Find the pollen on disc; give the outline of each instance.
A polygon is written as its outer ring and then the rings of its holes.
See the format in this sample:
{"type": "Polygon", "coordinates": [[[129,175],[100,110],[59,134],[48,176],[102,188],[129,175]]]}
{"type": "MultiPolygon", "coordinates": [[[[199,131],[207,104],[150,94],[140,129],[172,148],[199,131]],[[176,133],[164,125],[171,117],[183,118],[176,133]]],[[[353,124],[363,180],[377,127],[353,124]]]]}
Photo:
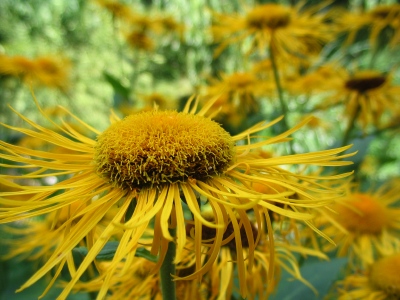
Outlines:
{"type": "Polygon", "coordinates": [[[203,180],[216,175],[222,174],[231,163],[234,155],[234,143],[230,135],[217,123],[206,117],[173,111],[159,111],[158,110],[131,115],[120,121],[113,124],[97,138],[95,161],[98,174],[117,186],[131,189],[177,182],[184,182],[190,178],[203,180]]]}

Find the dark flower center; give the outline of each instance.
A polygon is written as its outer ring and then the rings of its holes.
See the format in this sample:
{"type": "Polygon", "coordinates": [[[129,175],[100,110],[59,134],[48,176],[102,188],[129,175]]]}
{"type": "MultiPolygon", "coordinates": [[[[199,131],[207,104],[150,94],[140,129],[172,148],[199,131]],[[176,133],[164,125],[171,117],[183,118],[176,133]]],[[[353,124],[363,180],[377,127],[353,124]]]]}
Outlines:
{"type": "Polygon", "coordinates": [[[377,76],[363,77],[355,77],[346,81],[344,86],[348,89],[357,91],[361,93],[367,92],[367,91],[378,88],[383,85],[386,81],[386,77],[379,75],[375,75],[377,76]]]}
{"type": "Polygon", "coordinates": [[[266,4],[255,7],[252,11],[247,14],[246,20],[248,27],[253,28],[258,30],[263,29],[276,29],[280,28],[285,27],[290,23],[291,19],[291,13],[290,9],[284,6],[275,4],[266,4]]]}

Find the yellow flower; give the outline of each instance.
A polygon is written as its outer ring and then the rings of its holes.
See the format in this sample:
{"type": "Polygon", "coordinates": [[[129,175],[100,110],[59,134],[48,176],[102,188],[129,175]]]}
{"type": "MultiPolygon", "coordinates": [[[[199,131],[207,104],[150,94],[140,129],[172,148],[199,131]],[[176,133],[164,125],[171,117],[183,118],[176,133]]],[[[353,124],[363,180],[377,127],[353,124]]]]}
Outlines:
{"type": "Polygon", "coordinates": [[[343,82],[343,76],[344,70],[335,66],[329,64],[327,65],[323,65],[314,70],[312,70],[302,76],[298,76],[294,78],[289,82],[285,84],[286,89],[291,93],[298,95],[303,94],[307,96],[310,96],[314,94],[321,94],[321,93],[333,90],[343,82]]]}
{"type": "Polygon", "coordinates": [[[1,259],[7,259],[13,257],[17,257],[33,261],[44,260],[51,256],[53,249],[61,242],[66,231],[68,231],[70,226],[65,226],[65,222],[70,219],[73,219],[73,215],[77,212],[79,206],[85,204],[78,202],[76,202],[71,205],[64,208],[57,212],[53,212],[47,215],[43,219],[35,218],[25,220],[21,223],[14,224],[8,227],[4,227],[5,231],[12,234],[13,238],[9,241],[4,241],[10,245],[10,251],[1,259]]]}
{"type": "Polygon", "coordinates": [[[369,29],[369,42],[373,47],[377,47],[378,43],[378,38],[383,35],[383,31],[389,28],[394,32],[389,37],[389,45],[394,46],[398,44],[400,40],[400,4],[394,3],[396,4],[384,5],[379,5],[366,12],[358,13],[354,13],[346,11],[340,11],[336,17],[336,21],[339,24],[342,31],[348,33],[347,44],[354,42],[357,34],[360,30],[366,27],[369,29]]]}
{"type": "Polygon", "coordinates": [[[331,40],[334,36],[334,32],[333,27],[326,23],[326,16],[318,11],[318,7],[306,9],[300,5],[293,7],[272,3],[254,6],[245,16],[232,14],[230,15],[215,13],[215,24],[212,28],[215,42],[222,42],[214,54],[219,55],[228,45],[237,43],[248,39],[252,42],[250,51],[258,50],[263,54],[267,48],[271,48],[277,56],[281,56],[287,59],[305,57],[319,53],[323,45],[331,40]]]}
{"type": "Polygon", "coordinates": [[[366,299],[375,300],[395,300],[400,298],[400,273],[398,272],[400,269],[400,254],[396,254],[391,256],[385,257],[373,263],[367,271],[362,274],[350,275],[346,277],[343,281],[339,283],[339,288],[338,288],[340,295],[339,300],[362,300],[366,299]]]}
{"type": "Polygon", "coordinates": [[[30,136],[23,136],[16,144],[23,147],[34,149],[46,149],[46,147],[49,144],[42,140],[34,138],[30,136]]]}
{"type": "MultiPolygon", "coordinates": [[[[17,192],[21,190],[14,184],[14,183],[9,180],[3,180],[5,181],[0,181],[0,192],[17,192]]],[[[9,199],[22,200],[29,199],[29,195],[20,195],[16,193],[17,194],[8,197],[9,199]]]]}
{"type": "MultiPolygon", "coordinates": [[[[290,245],[287,241],[283,242],[279,241],[270,243],[272,235],[271,230],[269,233],[259,230],[251,223],[251,235],[249,235],[244,227],[240,227],[240,239],[234,234],[235,220],[226,227],[224,234],[224,239],[222,247],[218,257],[214,262],[208,273],[204,274],[203,281],[208,286],[209,294],[207,299],[231,299],[234,292],[239,294],[246,299],[267,299],[269,294],[273,293],[279,282],[281,270],[285,269],[293,278],[301,281],[308,286],[312,288],[308,282],[302,278],[296,259],[292,252],[296,252],[302,255],[313,255],[324,259],[328,258],[323,254],[314,250],[290,245]],[[259,240],[253,254],[251,253],[250,246],[251,241],[247,238],[252,235],[259,240]],[[245,257],[250,257],[254,255],[254,261],[247,259],[243,260],[242,255],[245,257]],[[239,285],[235,284],[237,277],[239,285]]],[[[202,232],[203,239],[212,240],[215,236],[215,231],[208,228],[202,232]]],[[[207,255],[205,255],[202,261],[207,261],[207,255]]],[[[193,252],[187,256],[195,256],[193,252]]],[[[240,224],[240,219],[238,219],[236,224],[240,224]]],[[[272,193],[278,193],[276,190],[272,193]]]]}
{"type": "Polygon", "coordinates": [[[61,59],[53,57],[39,57],[35,59],[36,68],[37,68],[34,80],[36,80],[41,84],[49,87],[53,87],[58,88],[65,91],[69,84],[69,80],[70,64],[69,60],[65,59],[66,58],[61,59]]]}
{"type": "MultiPolygon", "coordinates": [[[[272,64],[270,59],[264,59],[262,60],[261,60],[253,62],[252,68],[251,71],[253,74],[257,74],[258,77],[263,79],[266,80],[271,80],[273,75],[273,73],[272,64]]],[[[285,69],[286,71],[286,68],[282,68],[285,69]]]]}
{"type": "Polygon", "coordinates": [[[219,122],[232,133],[242,132],[243,128],[247,128],[246,121],[250,116],[258,113],[261,109],[260,102],[260,97],[273,93],[274,89],[274,83],[259,79],[254,72],[237,72],[230,74],[221,74],[221,79],[213,78],[209,78],[209,85],[204,87],[204,97],[206,101],[212,98],[218,97],[218,100],[214,103],[213,108],[220,111],[214,119],[219,122]]]}
{"type": "Polygon", "coordinates": [[[307,126],[308,128],[314,130],[312,131],[316,131],[320,129],[328,129],[333,126],[332,125],[332,124],[323,119],[321,118],[323,117],[318,117],[312,114],[308,114],[301,117],[302,120],[306,118],[309,118],[310,120],[307,124],[307,126]]]}
{"type": "MultiPolygon", "coordinates": [[[[332,212],[323,212],[319,225],[328,236],[332,237],[338,247],[338,255],[348,255],[363,266],[371,263],[378,257],[386,256],[400,251],[400,242],[398,238],[398,232],[400,229],[400,211],[396,206],[399,202],[399,186],[394,182],[389,182],[375,191],[361,192],[354,188],[350,188],[349,192],[342,198],[338,199],[336,204],[332,206],[332,212]]],[[[332,250],[335,246],[327,244],[325,250],[332,250]]]]}
{"type": "MultiPolygon", "coordinates": [[[[354,154],[340,154],[351,146],[324,151],[263,159],[256,159],[248,153],[276,143],[288,141],[288,136],[306,123],[301,123],[278,136],[261,139],[257,133],[266,129],[278,122],[281,118],[268,123],[262,122],[235,136],[231,136],[206,115],[214,100],[209,102],[197,112],[197,101],[193,105],[193,97],[187,104],[183,112],[157,110],[131,115],[120,121],[114,114],[112,124],[104,132],[100,132],[71,115],[97,136],[96,140],[85,136],[68,126],[58,126],[63,135],[37,124],[15,111],[21,119],[31,125],[33,129],[20,128],[3,124],[5,127],[74,151],[74,154],[61,154],[29,149],[0,141],[0,158],[19,164],[20,175],[1,175],[0,182],[10,179],[41,178],[48,176],[58,177],[59,181],[52,186],[25,186],[14,183],[20,192],[0,192],[0,223],[8,223],[60,210],[78,201],[85,203],[73,218],[77,222],[64,237],[44,266],[33,275],[20,289],[25,288],[33,284],[66,258],[67,254],[85,238],[89,246],[87,255],[77,270],[71,273],[71,279],[62,292],[59,299],[65,299],[75,284],[117,230],[124,228],[118,247],[99,294],[100,300],[105,295],[118,264],[127,257],[133,259],[140,239],[152,222],[155,231],[150,253],[159,256],[159,266],[165,256],[169,241],[175,241],[177,249],[175,263],[181,262],[186,239],[186,221],[194,224],[194,246],[196,257],[195,272],[185,279],[193,279],[206,273],[211,267],[218,256],[226,227],[231,221],[234,225],[234,234],[237,239],[237,253],[243,253],[239,239],[240,227],[244,227],[249,241],[248,261],[252,265],[255,241],[250,232],[250,221],[247,213],[252,212],[259,228],[263,228],[263,223],[270,224],[269,211],[292,218],[306,221],[314,217],[308,209],[326,205],[335,197],[338,191],[323,184],[327,181],[348,176],[348,174],[327,177],[298,175],[287,170],[292,164],[326,166],[340,166],[352,164],[342,159],[354,154]],[[252,189],[248,182],[281,185],[287,189],[284,193],[262,194],[252,189]],[[95,227],[116,204],[120,207],[97,239],[94,234],[95,227]],[[203,227],[217,230],[213,242],[204,244],[201,233],[203,227]],[[213,221],[206,220],[200,213],[206,204],[213,211],[213,221]],[[20,201],[10,200],[8,196],[30,194],[30,200],[20,201]],[[203,265],[200,259],[203,247],[208,247],[209,260],[203,265]],[[312,194],[316,191],[323,191],[326,196],[322,200],[312,194]],[[189,210],[193,220],[185,220],[184,210],[189,210]],[[169,227],[176,228],[176,237],[170,235],[169,227]],[[295,194],[303,195],[303,199],[291,198],[295,194]],[[309,184],[305,189],[301,184],[305,179],[309,184]],[[28,168],[37,167],[34,171],[22,172],[28,168]]],[[[16,164],[3,164],[3,169],[14,168],[16,164]]],[[[39,107],[44,118],[56,125],[39,107]]],[[[244,261],[244,256],[238,255],[238,260],[244,261]]]]}
{"type": "MultiPolygon", "coordinates": [[[[43,266],[52,255],[57,247],[64,242],[64,237],[74,230],[74,228],[80,219],[78,215],[80,210],[85,209],[85,203],[77,201],[57,211],[53,211],[42,218],[38,217],[20,221],[7,226],[3,226],[1,229],[11,235],[10,239],[2,239],[3,244],[8,246],[8,252],[0,258],[6,260],[14,257],[20,260],[26,260],[34,262],[38,267],[43,266]]],[[[46,274],[48,285],[46,289],[43,293],[44,294],[52,287],[59,274],[64,274],[68,270],[73,273],[84,256],[78,248],[64,253],[62,258],[56,266],[56,275],[52,274],[46,274]]],[[[91,232],[94,236],[89,236],[78,242],[76,246],[86,248],[91,247],[91,241],[98,239],[105,228],[113,218],[119,208],[113,206],[91,232]]],[[[90,265],[85,272],[83,279],[93,278],[96,273],[94,265],[90,265]]],[[[113,234],[113,240],[120,240],[122,230],[113,234]]]]}
{"type": "Polygon", "coordinates": [[[95,0],[95,2],[106,9],[113,14],[113,17],[120,18],[135,31],[149,34],[150,32],[159,34],[166,33],[177,33],[182,34],[184,27],[170,16],[161,15],[159,16],[149,16],[149,14],[144,15],[137,12],[133,10],[127,5],[114,0],[95,0]]]}
{"type": "MultiPolygon", "coordinates": [[[[283,85],[284,83],[289,82],[285,88],[285,89],[289,89],[290,85],[294,78],[298,77],[299,69],[303,70],[309,67],[303,61],[301,66],[293,62],[293,60],[289,61],[285,60],[278,56],[275,60],[279,68],[279,73],[281,77],[283,85]]],[[[274,72],[273,68],[273,64],[270,58],[266,58],[268,59],[263,59],[258,61],[254,61],[252,64],[251,72],[257,75],[258,78],[262,79],[267,86],[271,86],[271,81],[273,84],[273,88],[276,85],[273,73],[274,72]]],[[[268,87],[269,90],[272,87],[268,87]]]]}
{"type": "Polygon", "coordinates": [[[184,27],[176,21],[170,16],[151,16],[145,15],[135,14],[131,16],[129,21],[129,25],[139,31],[146,32],[144,31],[151,32],[161,35],[160,34],[182,33],[184,27]]]}
{"type": "Polygon", "coordinates": [[[118,111],[124,116],[128,116],[128,115],[146,111],[151,111],[155,109],[163,109],[161,110],[169,109],[177,107],[177,101],[174,99],[159,93],[155,92],[150,94],[138,94],[137,96],[140,101],[138,105],[134,105],[127,103],[122,104],[118,107],[118,111]]]}
{"type": "Polygon", "coordinates": [[[369,25],[371,28],[371,34],[370,36],[371,44],[375,44],[378,37],[386,27],[390,27],[394,32],[390,43],[392,47],[393,46],[398,44],[400,40],[400,4],[397,3],[389,5],[381,5],[377,6],[369,12],[369,16],[371,21],[369,25]]]}
{"type": "Polygon", "coordinates": [[[236,72],[231,74],[222,74],[220,79],[211,78],[210,83],[205,89],[205,96],[207,99],[217,97],[218,95],[219,99],[215,106],[220,105],[222,109],[227,108],[224,106],[232,107],[233,111],[238,111],[240,108],[241,113],[258,112],[260,108],[260,104],[258,103],[257,98],[263,95],[270,94],[274,89],[274,84],[271,82],[264,81],[257,78],[256,74],[249,72],[236,72]]]}
{"type": "Polygon", "coordinates": [[[183,25],[179,23],[170,16],[164,16],[162,17],[158,17],[156,20],[161,28],[162,28],[162,31],[168,33],[177,33],[181,36],[184,30],[184,26],[183,25]]]}
{"type": "Polygon", "coordinates": [[[150,108],[158,107],[160,109],[167,109],[173,107],[175,107],[175,100],[172,99],[160,93],[156,92],[153,93],[145,95],[139,95],[139,96],[144,102],[144,106],[150,108]]]}
{"type": "Polygon", "coordinates": [[[129,20],[132,16],[134,14],[130,7],[127,5],[123,4],[118,1],[112,0],[95,0],[96,3],[107,10],[115,17],[120,18],[125,20],[129,20]]]}
{"type": "Polygon", "coordinates": [[[319,107],[328,107],[342,102],[345,106],[346,113],[349,118],[356,117],[364,131],[369,124],[379,127],[384,113],[395,114],[399,109],[398,104],[396,100],[400,92],[400,86],[395,86],[391,84],[391,77],[374,70],[365,70],[356,72],[352,75],[347,75],[341,82],[333,96],[327,97],[319,107]]]}
{"type": "MultiPolygon", "coordinates": [[[[135,259],[129,262],[129,268],[126,267],[126,262],[119,263],[115,271],[115,275],[110,280],[110,288],[106,299],[112,300],[125,299],[163,299],[155,297],[159,292],[160,279],[158,273],[154,271],[156,263],[141,257],[135,257],[135,259]]],[[[80,291],[89,292],[98,292],[102,287],[104,280],[104,275],[106,271],[111,265],[109,261],[98,262],[99,276],[89,281],[76,283],[74,287],[74,292],[80,291]]]]}
{"type": "MultiPolygon", "coordinates": [[[[13,142],[17,145],[22,147],[50,152],[67,154],[68,153],[75,154],[77,153],[73,150],[65,148],[61,145],[50,144],[46,141],[28,135],[24,135],[17,140],[19,141],[13,142]]],[[[63,120],[64,127],[65,125],[76,131],[82,133],[89,133],[87,128],[76,122],[67,122],[63,120]]],[[[47,116],[62,115],[61,111],[68,114],[62,107],[58,107],[60,111],[55,111],[52,109],[44,111],[47,116]]],[[[62,134],[62,132],[59,132],[59,126],[57,125],[52,128],[55,132],[62,134]]]]}
{"type": "Polygon", "coordinates": [[[170,16],[159,16],[161,17],[144,15],[133,13],[130,17],[126,24],[129,28],[125,34],[126,39],[133,48],[137,48],[143,50],[152,50],[155,46],[156,41],[158,42],[168,36],[172,34],[177,33],[181,35],[183,31],[183,26],[177,22],[170,16]]]}
{"type": "Polygon", "coordinates": [[[154,50],[155,46],[155,44],[153,38],[149,36],[149,34],[135,29],[126,34],[125,37],[128,43],[132,48],[146,51],[150,51],[154,50]]]}
{"type": "Polygon", "coordinates": [[[36,67],[33,61],[32,60],[22,56],[16,56],[12,57],[4,55],[0,55],[0,74],[14,76],[21,76],[27,73],[32,73],[34,72],[36,67]]]}
{"type": "MultiPolygon", "coordinates": [[[[155,272],[156,263],[141,257],[135,257],[132,261],[119,263],[116,271],[116,275],[111,278],[110,288],[106,299],[110,300],[131,299],[163,299],[162,293],[160,287],[160,278],[159,273],[155,272]]],[[[204,300],[209,298],[205,296],[207,291],[203,287],[199,280],[197,279],[190,281],[176,281],[177,299],[188,300],[204,300]]],[[[102,288],[104,276],[100,276],[87,282],[78,282],[74,287],[74,292],[82,291],[87,292],[97,292],[102,288]]],[[[100,273],[105,274],[110,266],[110,262],[99,262],[100,273]]]]}
{"type": "MultiPolygon", "coordinates": [[[[59,210],[53,211],[42,218],[38,218],[24,219],[22,223],[13,224],[3,229],[12,234],[12,240],[6,241],[10,246],[10,250],[2,259],[17,257],[35,261],[46,261],[51,255],[56,246],[63,242],[65,235],[72,231],[74,227],[80,219],[78,215],[79,211],[85,208],[85,203],[78,201],[66,206],[59,210]]],[[[105,228],[118,210],[117,206],[111,208],[97,225],[93,232],[97,239],[105,228]]],[[[88,247],[84,239],[79,242],[78,246],[88,247]]],[[[114,239],[118,239],[120,232],[114,232],[114,239]]],[[[72,257],[72,253],[68,253],[69,259],[72,257]]]]}
{"type": "Polygon", "coordinates": [[[29,59],[21,56],[9,57],[4,55],[0,55],[0,74],[2,74],[19,77],[30,84],[43,85],[49,87],[57,88],[65,91],[69,85],[70,61],[65,58],[52,57],[48,56],[42,57],[38,57],[35,59],[29,59]]]}

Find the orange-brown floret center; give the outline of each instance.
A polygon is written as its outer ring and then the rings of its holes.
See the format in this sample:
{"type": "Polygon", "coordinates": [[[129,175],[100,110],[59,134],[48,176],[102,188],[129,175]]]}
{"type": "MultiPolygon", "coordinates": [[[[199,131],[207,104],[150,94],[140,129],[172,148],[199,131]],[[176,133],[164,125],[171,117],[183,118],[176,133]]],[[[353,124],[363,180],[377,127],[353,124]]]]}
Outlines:
{"type": "Polygon", "coordinates": [[[220,125],[208,118],[202,116],[171,111],[151,111],[128,116],[124,119],[113,124],[99,136],[96,147],[95,160],[98,174],[118,187],[133,189],[145,187],[157,187],[166,183],[184,182],[190,179],[203,180],[223,173],[232,162],[234,154],[234,143],[231,137],[220,125]]]}
{"type": "Polygon", "coordinates": [[[400,253],[392,256],[386,257],[375,262],[371,267],[369,277],[370,283],[376,288],[384,292],[395,299],[400,299],[400,253]]]}
{"type": "Polygon", "coordinates": [[[385,228],[389,228],[392,224],[392,218],[390,213],[386,207],[375,198],[370,195],[361,193],[352,195],[352,199],[342,204],[338,205],[335,209],[337,213],[336,217],[341,224],[348,230],[351,232],[356,232],[366,234],[380,234],[385,228]]]}

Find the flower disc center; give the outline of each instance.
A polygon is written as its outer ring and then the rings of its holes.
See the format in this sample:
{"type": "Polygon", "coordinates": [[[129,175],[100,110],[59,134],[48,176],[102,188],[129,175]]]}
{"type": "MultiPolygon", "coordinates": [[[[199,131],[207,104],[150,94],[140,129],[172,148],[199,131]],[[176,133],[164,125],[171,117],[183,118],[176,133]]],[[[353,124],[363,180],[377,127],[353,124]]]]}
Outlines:
{"type": "Polygon", "coordinates": [[[272,30],[280,28],[285,27],[290,23],[291,19],[291,10],[284,6],[276,4],[267,4],[258,6],[248,13],[246,20],[247,23],[250,28],[254,28],[257,30],[263,29],[267,29],[267,28],[272,30]]]}
{"type": "Polygon", "coordinates": [[[400,272],[399,274],[400,266],[400,253],[392,256],[386,257],[375,262],[371,267],[369,277],[370,283],[375,287],[383,291],[387,294],[396,298],[400,297],[400,272]]]}
{"type": "Polygon", "coordinates": [[[374,72],[366,72],[364,73],[356,74],[353,78],[349,79],[345,82],[345,87],[351,90],[354,90],[360,93],[363,93],[369,90],[375,89],[381,87],[386,81],[386,77],[381,75],[374,72]]]}
{"type": "Polygon", "coordinates": [[[348,206],[338,205],[335,209],[337,212],[337,219],[346,229],[352,232],[358,232],[368,234],[380,234],[384,228],[391,226],[392,219],[390,214],[384,206],[375,199],[369,195],[361,194],[355,194],[353,199],[348,202],[348,206]]]}
{"type": "Polygon", "coordinates": [[[240,90],[248,88],[250,88],[254,85],[256,81],[256,77],[252,74],[246,73],[234,73],[233,75],[227,78],[227,81],[231,90],[240,90]]]}
{"type": "Polygon", "coordinates": [[[98,174],[117,186],[131,189],[177,182],[184,182],[190,178],[201,180],[223,173],[231,163],[234,155],[234,143],[230,135],[216,122],[202,116],[171,111],[150,111],[131,115],[120,121],[113,124],[97,138],[95,160],[98,174]]]}
{"type": "Polygon", "coordinates": [[[384,21],[388,21],[392,18],[393,20],[398,17],[399,17],[400,13],[400,5],[393,4],[395,5],[384,5],[378,6],[371,11],[370,14],[374,20],[375,19],[376,19],[384,21]]]}

